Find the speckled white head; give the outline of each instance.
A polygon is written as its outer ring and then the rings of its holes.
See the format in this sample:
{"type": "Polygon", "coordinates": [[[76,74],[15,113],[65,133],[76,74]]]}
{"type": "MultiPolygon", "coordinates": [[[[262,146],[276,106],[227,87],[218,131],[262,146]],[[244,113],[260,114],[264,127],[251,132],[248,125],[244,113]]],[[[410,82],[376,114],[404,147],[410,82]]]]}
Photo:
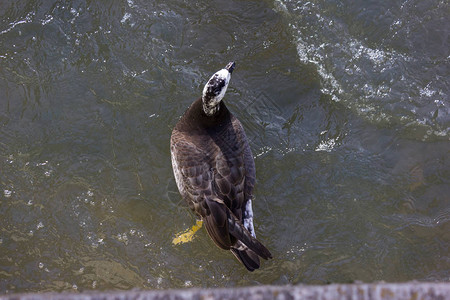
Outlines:
{"type": "Polygon", "coordinates": [[[203,105],[203,109],[206,115],[210,116],[218,111],[220,102],[223,98],[226,92],[229,83],[231,78],[231,74],[234,70],[235,64],[234,62],[229,62],[225,68],[220,70],[213,75],[208,81],[203,90],[202,97],[203,105]]]}

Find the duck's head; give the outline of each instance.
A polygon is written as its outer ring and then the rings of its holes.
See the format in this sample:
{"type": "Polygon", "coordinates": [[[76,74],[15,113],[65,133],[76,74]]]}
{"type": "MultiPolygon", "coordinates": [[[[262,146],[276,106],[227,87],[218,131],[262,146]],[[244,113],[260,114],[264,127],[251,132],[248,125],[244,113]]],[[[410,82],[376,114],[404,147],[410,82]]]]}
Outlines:
{"type": "Polygon", "coordinates": [[[211,116],[215,114],[219,109],[219,105],[225,94],[229,83],[231,78],[231,74],[235,67],[235,62],[229,62],[225,68],[218,71],[209,79],[204,88],[202,93],[203,109],[206,115],[211,116]]]}

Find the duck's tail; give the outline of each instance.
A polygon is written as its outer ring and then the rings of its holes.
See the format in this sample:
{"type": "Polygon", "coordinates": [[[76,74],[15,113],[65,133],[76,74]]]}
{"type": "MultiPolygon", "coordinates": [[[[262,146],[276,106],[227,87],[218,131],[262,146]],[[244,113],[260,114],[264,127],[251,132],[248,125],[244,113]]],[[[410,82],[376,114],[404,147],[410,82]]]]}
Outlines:
{"type": "MultiPolygon", "coordinates": [[[[209,234],[219,247],[226,249],[230,249],[236,257],[250,272],[260,267],[260,257],[266,260],[272,258],[270,251],[260,242],[256,238],[253,231],[252,234],[233,213],[224,205],[222,201],[218,199],[215,199],[209,203],[209,207],[211,210],[211,214],[205,218],[205,222],[206,228],[209,234]],[[231,241],[233,240],[237,241],[234,243],[231,241]],[[223,227],[219,225],[223,223],[223,227]]],[[[253,230],[253,225],[252,227],[248,229],[253,230]]]]}
{"type": "Polygon", "coordinates": [[[246,246],[239,241],[238,242],[239,246],[236,248],[232,247],[230,250],[241,263],[251,272],[260,267],[260,263],[259,256],[256,254],[246,246]]]}

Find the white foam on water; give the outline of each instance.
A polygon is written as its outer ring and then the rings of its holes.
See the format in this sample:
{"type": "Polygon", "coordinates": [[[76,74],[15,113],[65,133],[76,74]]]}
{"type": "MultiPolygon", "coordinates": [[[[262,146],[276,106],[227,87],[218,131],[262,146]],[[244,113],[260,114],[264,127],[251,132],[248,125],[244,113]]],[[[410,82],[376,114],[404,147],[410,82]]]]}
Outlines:
{"type": "Polygon", "coordinates": [[[127,2],[130,8],[137,8],[136,4],[131,0],[127,0],[127,2]]]}
{"type": "Polygon", "coordinates": [[[31,11],[26,15],[24,19],[18,20],[10,23],[8,28],[7,28],[2,31],[0,31],[0,35],[7,33],[13,29],[17,26],[22,24],[31,23],[33,20],[34,15],[35,17],[35,12],[31,11]]]}
{"type": "Polygon", "coordinates": [[[319,151],[331,152],[335,146],[336,144],[336,140],[332,138],[333,139],[325,140],[327,141],[322,141],[315,149],[316,152],[319,151]]]}
{"type": "Polygon", "coordinates": [[[4,192],[4,197],[8,198],[11,197],[12,193],[12,191],[7,189],[5,189],[4,192]]]}
{"type": "Polygon", "coordinates": [[[128,20],[131,18],[131,14],[127,12],[126,12],[122,18],[121,21],[122,25],[123,24],[128,20]]]}
{"type": "MultiPolygon", "coordinates": [[[[442,76],[432,74],[438,64],[431,59],[400,51],[389,47],[369,45],[367,41],[352,35],[348,29],[348,25],[337,18],[331,17],[322,12],[321,6],[324,2],[307,2],[283,0],[276,0],[277,10],[287,15],[295,40],[298,56],[301,62],[305,64],[314,65],[321,80],[321,92],[330,96],[332,100],[341,102],[350,109],[372,122],[400,124],[405,127],[423,127],[431,129],[431,134],[424,136],[448,136],[450,131],[450,105],[448,92],[445,88],[446,84],[442,76]],[[428,71],[426,76],[422,74],[424,69],[428,71]],[[423,77],[429,79],[424,82],[423,77]]],[[[401,20],[394,20],[392,26],[401,26],[401,20]]],[[[318,151],[325,146],[321,145],[318,151]]]]}

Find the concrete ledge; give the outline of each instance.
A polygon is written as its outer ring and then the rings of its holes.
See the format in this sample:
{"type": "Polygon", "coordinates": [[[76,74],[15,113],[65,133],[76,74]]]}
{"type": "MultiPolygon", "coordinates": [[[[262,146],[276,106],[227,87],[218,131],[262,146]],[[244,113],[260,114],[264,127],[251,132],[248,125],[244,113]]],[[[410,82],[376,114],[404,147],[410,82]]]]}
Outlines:
{"type": "Polygon", "coordinates": [[[100,300],[102,299],[107,300],[113,299],[122,300],[134,299],[161,300],[175,300],[196,299],[200,300],[225,299],[255,299],[262,300],[277,299],[281,300],[314,299],[358,299],[363,300],[368,299],[373,300],[400,299],[436,299],[443,300],[450,299],[450,283],[437,283],[410,282],[401,284],[385,283],[363,284],[338,284],[315,286],[304,285],[292,286],[260,286],[239,288],[203,289],[163,290],[140,291],[136,290],[132,291],[92,292],[78,293],[61,293],[23,294],[1,295],[0,300],[25,300],[62,299],[89,300],[93,299],[100,300]]]}

